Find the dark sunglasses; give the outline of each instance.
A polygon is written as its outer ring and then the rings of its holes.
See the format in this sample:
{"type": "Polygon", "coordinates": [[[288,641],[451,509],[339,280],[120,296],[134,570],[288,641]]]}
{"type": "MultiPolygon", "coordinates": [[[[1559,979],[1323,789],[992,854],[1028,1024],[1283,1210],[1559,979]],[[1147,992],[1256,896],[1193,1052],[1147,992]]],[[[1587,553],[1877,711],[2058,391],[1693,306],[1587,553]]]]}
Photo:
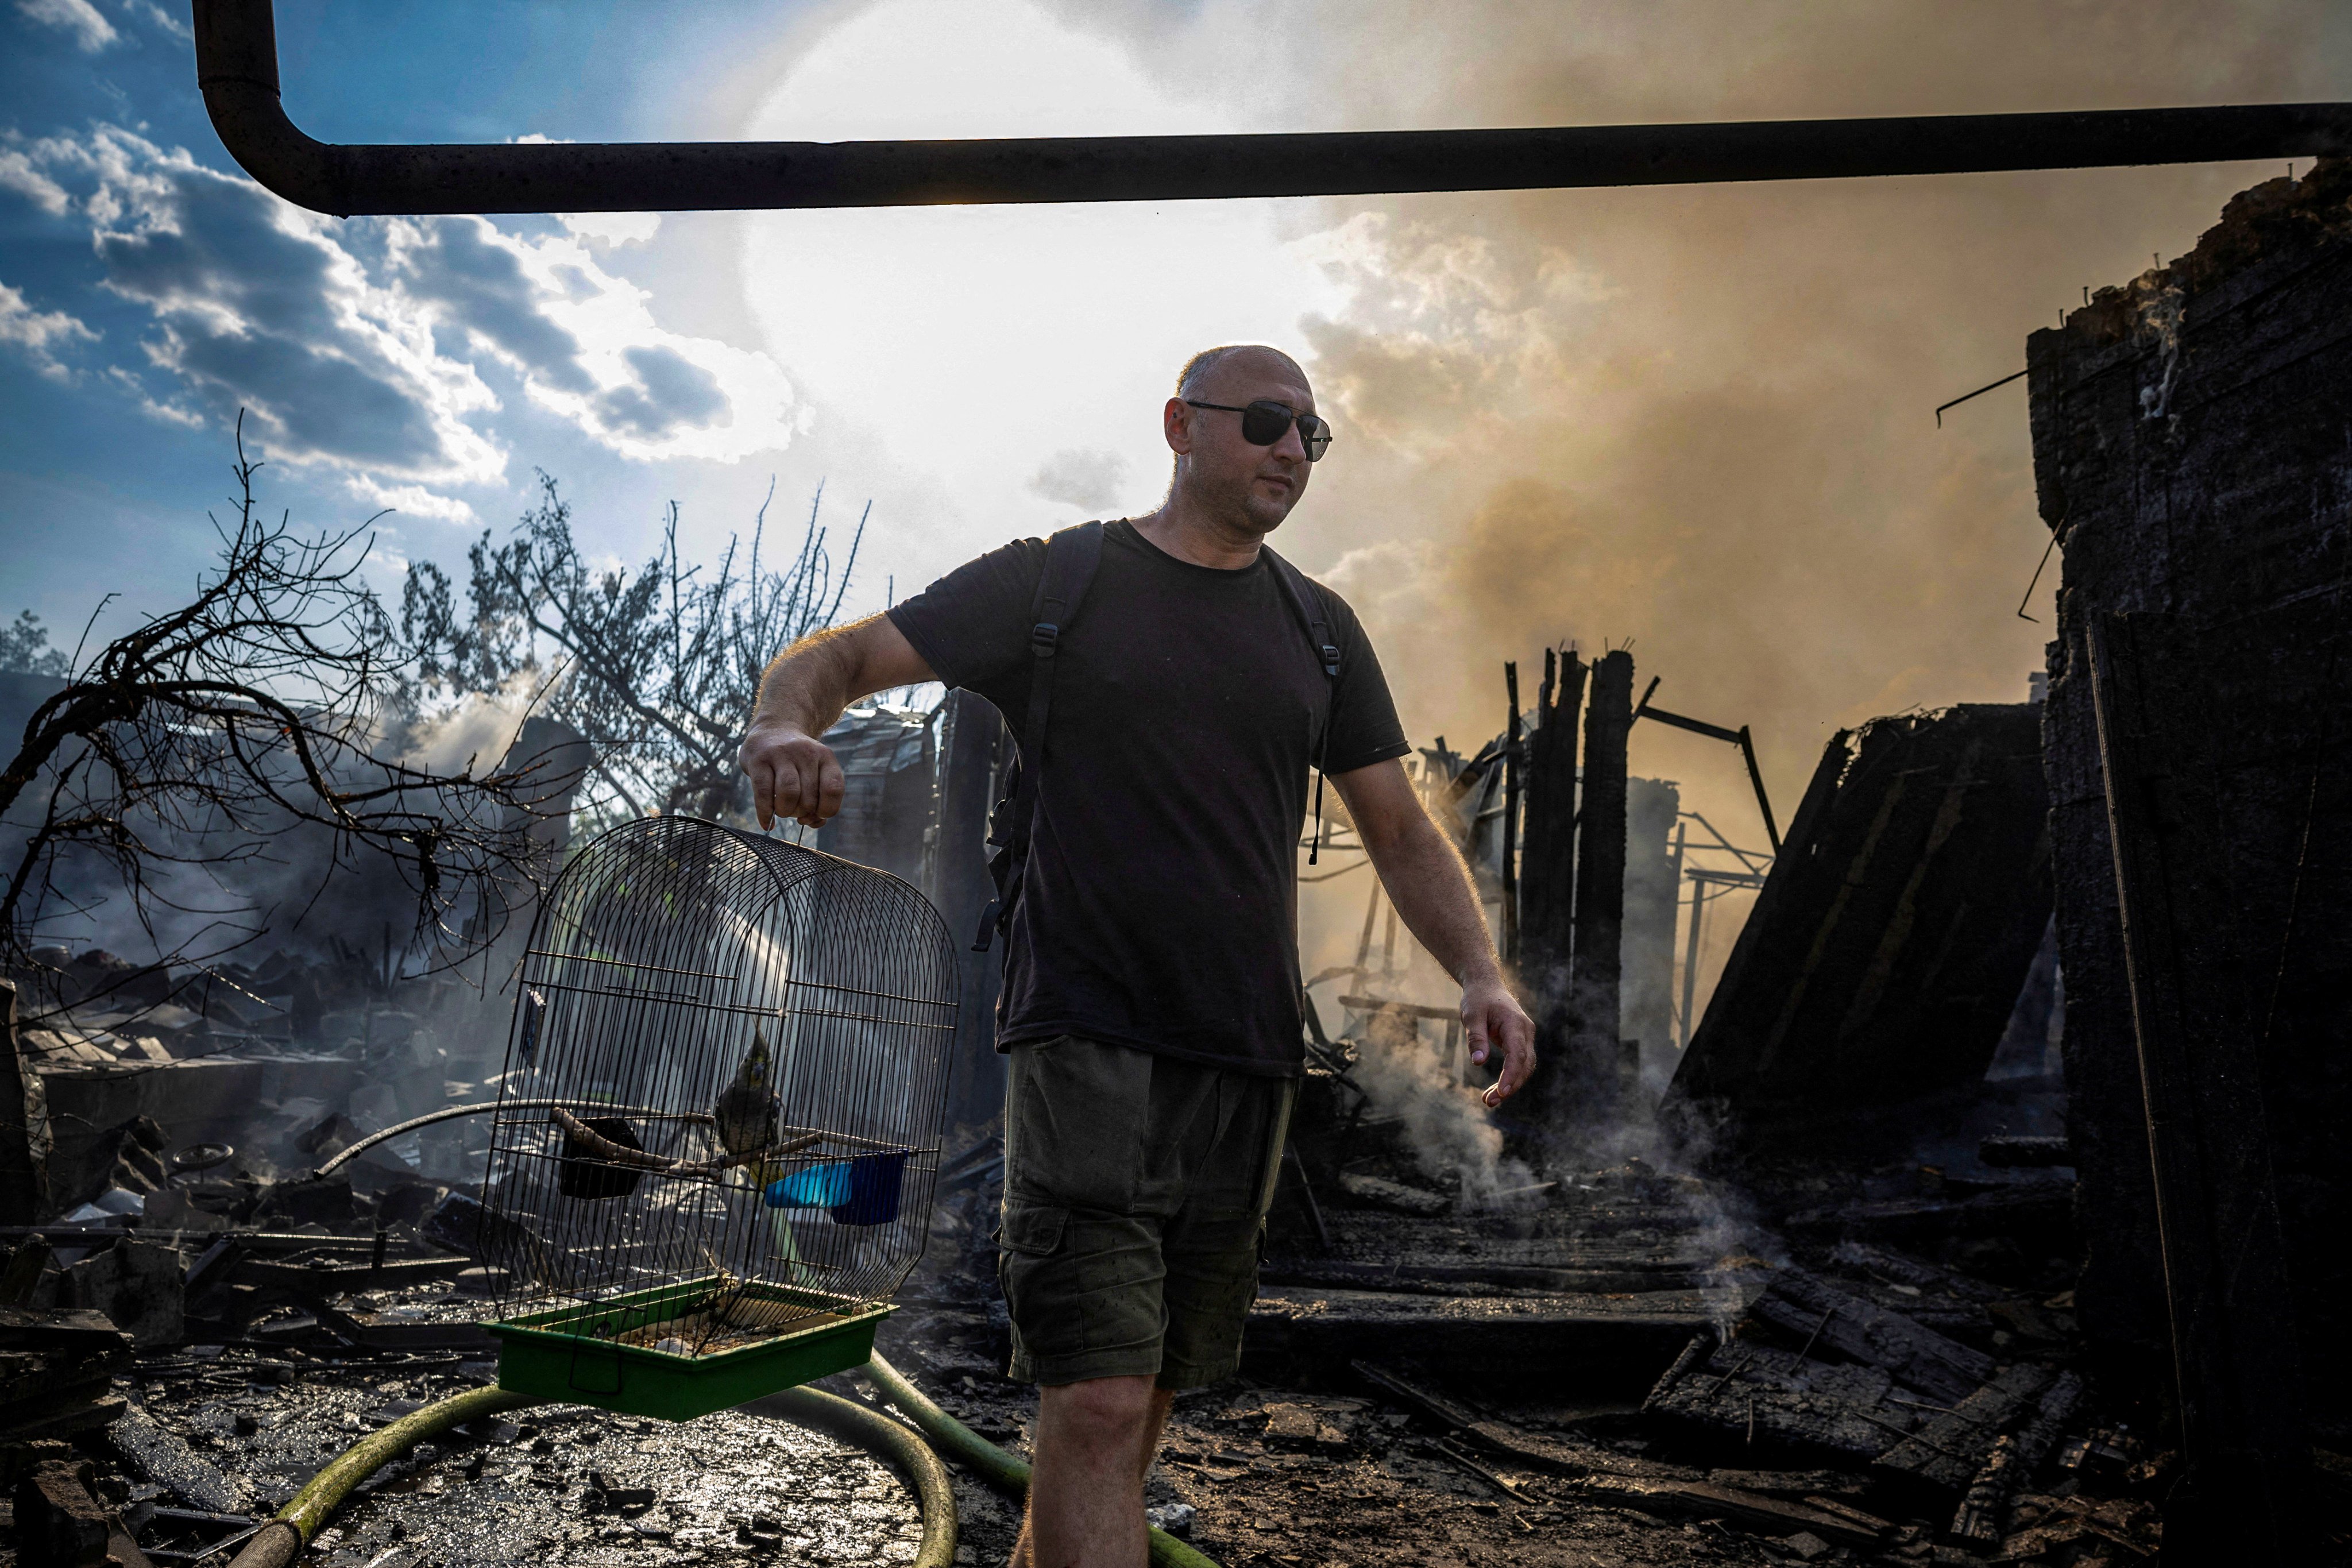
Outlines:
{"type": "Polygon", "coordinates": [[[1244,406],[1226,405],[1185,399],[1189,406],[1243,414],[1242,433],[1244,440],[1256,447],[1273,447],[1295,423],[1310,462],[1319,461],[1333,438],[1330,426],[1314,414],[1295,413],[1286,405],[1274,400],[1256,400],[1244,406]]]}

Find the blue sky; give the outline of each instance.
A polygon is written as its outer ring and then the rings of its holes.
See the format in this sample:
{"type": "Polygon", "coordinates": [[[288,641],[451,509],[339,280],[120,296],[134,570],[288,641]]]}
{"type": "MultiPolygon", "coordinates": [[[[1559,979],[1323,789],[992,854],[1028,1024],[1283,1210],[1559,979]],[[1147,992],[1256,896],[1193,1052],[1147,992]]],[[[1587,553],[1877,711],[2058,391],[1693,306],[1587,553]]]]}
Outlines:
{"type": "MultiPolygon", "coordinates": [[[[456,563],[482,530],[510,528],[543,468],[562,478],[592,549],[640,560],[675,498],[689,554],[747,525],[771,485],[791,527],[822,481],[835,522],[875,506],[850,607],[871,610],[1003,539],[1151,506],[1165,475],[1157,408],[1182,356],[1218,341],[1276,341],[1306,363],[1340,436],[1279,545],[1349,595],[1379,640],[1415,740],[1489,734],[1501,726],[1500,660],[1628,640],[1675,709],[1756,729],[1777,794],[1792,799],[1829,728],[1914,705],[2018,698],[2046,636],[2054,566],[2024,623],[2014,608],[2042,550],[2021,390],[2007,388],[1933,426],[1932,405],[2020,366],[2025,336],[2095,287],[2186,250],[2232,193],[2286,170],[2241,165],[1739,187],[1127,206],[342,222],[287,208],[234,170],[202,114],[180,8],[137,0],[0,0],[0,617],[29,606],[67,639],[107,593],[106,630],[180,601],[209,557],[239,406],[266,470],[264,500],[322,529],[384,510],[374,570],[389,591],[410,558],[456,563]]],[[[313,135],[339,141],[929,136],[1748,119],[2352,98],[2352,7],[2293,0],[1922,1],[1576,0],[1553,5],[1364,0],[827,0],[823,4],[279,4],[278,24],[288,110],[313,135]]],[[[1643,731],[1636,770],[1680,779],[1710,816],[1744,820],[1745,780],[1704,741],[1643,731]]]]}
{"type": "MultiPolygon", "coordinates": [[[[461,521],[507,522],[537,464],[583,489],[648,519],[666,489],[642,456],[669,421],[709,413],[712,380],[656,340],[621,344],[609,391],[567,363],[563,333],[536,313],[538,288],[470,221],[394,237],[383,225],[320,220],[289,235],[278,205],[236,175],[205,120],[180,8],[100,2],[0,8],[0,524],[7,538],[9,610],[29,605],[56,626],[78,625],[103,592],[153,608],[183,592],[211,553],[202,513],[226,495],[227,426],[238,406],[259,402],[248,426],[269,468],[267,497],[310,524],[345,523],[404,502],[384,524],[384,552],[449,555],[461,521]],[[523,386],[532,372],[591,403],[570,418],[533,405],[523,386]],[[393,282],[439,315],[371,308],[365,294],[393,282]],[[472,369],[480,385],[435,388],[432,380],[472,369]],[[439,342],[398,341],[425,323],[439,342]]],[[[674,89],[774,17],[775,7],[721,4],[668,7],[584,4],[382,8],[292,3],[278,8],[289,110],[320,135],[345,141],[676,135],[688,100],[674,89]],[[653,70],[640,44],[658,8],[662,50],[653,70]]],[[[508,226],[594,257],[602,289],[624,289],[630,262],[542,220],[508,226]]],[[[637,527],[614,524],[608,542],[630,552],[637,527]]]]}

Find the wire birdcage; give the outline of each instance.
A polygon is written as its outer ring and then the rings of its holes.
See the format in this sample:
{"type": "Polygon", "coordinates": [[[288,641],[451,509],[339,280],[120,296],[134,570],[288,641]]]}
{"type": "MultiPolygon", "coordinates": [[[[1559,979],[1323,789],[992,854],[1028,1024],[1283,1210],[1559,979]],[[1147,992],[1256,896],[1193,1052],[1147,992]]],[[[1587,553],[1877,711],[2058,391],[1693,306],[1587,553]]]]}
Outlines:
{"type": "Polygon", "coordinates": [[[675,815],[633,822],[603,835],[575,856],[541,904],[522,967],[484,1191],[483,1253],[505,1273],[497,1300],[504,1387],[681,1419],[864,1362],[887,1299],[920,1258],[932,1198],[956,1011],[956,963],[946,927],[923,896],[895,877],[783,842],[675,815]]]}

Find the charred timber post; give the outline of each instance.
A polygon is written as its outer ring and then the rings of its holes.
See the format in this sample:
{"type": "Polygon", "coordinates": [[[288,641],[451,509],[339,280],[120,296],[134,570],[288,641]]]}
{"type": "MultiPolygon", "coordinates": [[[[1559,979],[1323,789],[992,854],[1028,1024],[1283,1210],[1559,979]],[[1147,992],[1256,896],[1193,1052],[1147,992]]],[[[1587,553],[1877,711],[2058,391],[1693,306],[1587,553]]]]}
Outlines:
{"type": "Polygon", "coordinates": [[[1282,134],[817,142],[339,144],[318,142],[289,121],[281,104],[271,0],[194,0],[197,79],[213,123],[229,154],[261,184],[294,204],[337,216],[453,213],[780,209],[890,205],[1166,200],[1635,185],[1942,174],[2296,158],[2352,152],[2352,104],[2323,103],[1698,124],[1282,134]]]}
{"type": "Polygon", "coordinates": [[[17,990],[14,983],[0,980],[0,1225],[30,1226],[36,1221],[45,1195],[42,1169],[32,1157],[26,1076],[33,1070],[24,1061],[18,1044],[16,1024],[17,990]]]}
{"type": "Polygon", "coordinates": [[[1520,961],[1520,919],[1518,866],[1518,827],[1520,812],[1522,724],[1516,663],[1507,660],[1504,666],[1508,706],[1507,742],[1504,757],[1505,806],[1501,829],[1500,879],[1501,882],[1501,948],[1506,967],[1516,970],[1520,961]]]}
{"type": "Polygon", "coordinates": [[[1521,851],[1519,860],[1520,974],[1523,987],[1537,1002],[1557,997],[1564,992],[1570,952],[1576,858],[1575,833],[1578,743],[1587,673],[1583,661],[1572,651],[1546,650],[1544,678],[1538,693],[1533,731],[1522,738],[1521,851]]]}
{"type": "Polygon", "coordinates": [[[2298,1327],[2280,1231],[2256,1041],[2191,970],[2212,967],[2220,943],[2193,953],[2191,934],[2228,896],[2228,855],[2216,820],[2221,804],[2205,782],[2212,759],[2200,755],[2201,723],[2167,724],[2150,687],[2166,679],[2161,655],[2147,647],[2180,631],[2170,617],[2095,614],[2084,628],[2134,1041],[2142,1085],[2185,1474],[2166,1506],[2166,1544],[2189,1561],[2307,1561],[2314,1540],[2309,1509],[2310,1452],[2302,1403],[2298,1327]]]}
{"type": "Polygon", "coordinates": [[[1570,998],[1573,1055],[1586,1088],[1606,1104],[1613,1104],[1620,1068],[1620,986],[1627,823],[1627,742],[1632,720],[1633,665],[1630,653],[1621,648],[1592,664],[1591,694],[1586,724],[1570,998]]]}
{"type": "Polygon", "coordinates": [[[1536,1025],[1537,1058],[1546,1066],[1528,1086],[1529,1118],[1536,1124],[1561,1130],[1574,1118],[1578,1098],[1573,1075],[1557,1068],[1565,1062],[1575,879],[1578,745],[1588,668],[1575,651],[1546,649],[1544,677],[1537,696],[1534,729],[1523,737],[1522,839],[1519,861],[1519,990],[1536,1025]]]}

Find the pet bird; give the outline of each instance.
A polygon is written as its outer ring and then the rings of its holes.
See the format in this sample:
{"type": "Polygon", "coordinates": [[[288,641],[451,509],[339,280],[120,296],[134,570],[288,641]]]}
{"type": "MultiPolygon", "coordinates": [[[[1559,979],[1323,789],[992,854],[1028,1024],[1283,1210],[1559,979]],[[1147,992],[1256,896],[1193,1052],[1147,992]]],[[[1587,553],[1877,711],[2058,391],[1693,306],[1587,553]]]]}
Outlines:
{"type": "Polygon", "coordinates": [[[765,1149],[774,1142],[781,1107],[779,1098],[771,1086],[773,1068],[772,1048],[763,1032],[755,1027],[754,1039],[731,1083],[718,1096],[712,1110],[716,1137],[730,1156],[742,1156],[765,1149]]]}

